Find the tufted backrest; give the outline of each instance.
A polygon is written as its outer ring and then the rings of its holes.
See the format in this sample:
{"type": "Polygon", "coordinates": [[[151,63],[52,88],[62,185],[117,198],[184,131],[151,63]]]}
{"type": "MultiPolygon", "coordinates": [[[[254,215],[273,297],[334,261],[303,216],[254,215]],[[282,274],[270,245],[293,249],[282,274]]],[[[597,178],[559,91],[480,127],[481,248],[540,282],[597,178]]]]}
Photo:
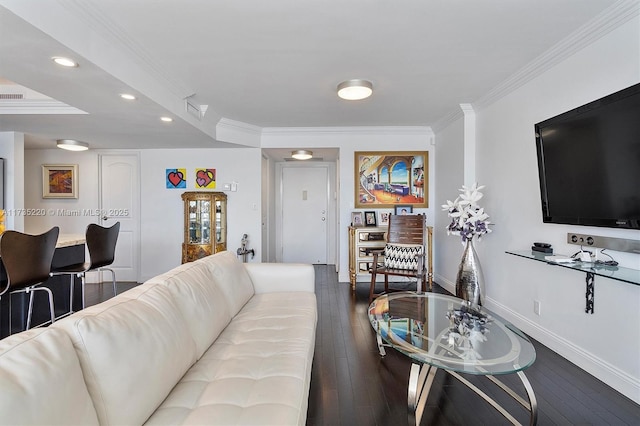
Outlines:
{"type": "Polygon", "coordinates": [[[2,391],[0,395],[0,425],[98,425],[97,414],[84,381],[79,361],[70,339],[62,330],[49,327],[30,330],[10,336],[0,341],[0,387],[2,391]]]}

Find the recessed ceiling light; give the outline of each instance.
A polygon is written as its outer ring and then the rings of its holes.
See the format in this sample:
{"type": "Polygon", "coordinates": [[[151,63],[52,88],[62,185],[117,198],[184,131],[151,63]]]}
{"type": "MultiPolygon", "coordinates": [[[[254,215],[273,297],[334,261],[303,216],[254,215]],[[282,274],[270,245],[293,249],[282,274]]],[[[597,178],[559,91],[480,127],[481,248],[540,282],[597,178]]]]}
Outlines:
{"type": "Polygon", "coordinates": [[[354,79],[350,80],[344,81],[337,86],[338,96],[343,99],[348,100],[359,100],[367,98],[372,95],[372,90],[373,86],[371,82],[366,80],[358,79],[354,79]]]}
{"type": "Polygon", "coordinates": [[[171,122],[174,120],[170,117],[164,116],[160,118],[161,121],[166,122],[171,122]]]}
{"type": "Polygon", "coordinates": [[[90,149],[87,143],[75,140],[67,139],[62,139],[56,141],[58,149],[60,148],[71,151],[84,151],[90,149]]]}
{"type": "Polygon", "coordinates": [[[66,67],[78,67],[78,63],[77,63],[71,59],[64,57],[52,57],[52,60],[59,65],[66,67]]]}
{"type": "Polygon", "coordinates": [[[123,93],[119,95],[122,99],[129,100],[136,100],[136,97],[134,95],[126,93],[123,93]]]}

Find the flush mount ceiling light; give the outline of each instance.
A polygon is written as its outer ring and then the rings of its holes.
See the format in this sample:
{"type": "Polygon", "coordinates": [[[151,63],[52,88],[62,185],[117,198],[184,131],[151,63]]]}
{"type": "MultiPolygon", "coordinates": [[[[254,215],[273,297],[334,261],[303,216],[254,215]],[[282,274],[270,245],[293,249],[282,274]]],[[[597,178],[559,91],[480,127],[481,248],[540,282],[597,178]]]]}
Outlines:
{"type": "Polygon", "coordinates": [[[52,57],[52,60],[57,64],[66,67],[78,67],[78,63],[77,63],[71,59],[64,57],[52,57]]]}
{"type": "Polygon", "coordinates": [[[90,149],[87,143],[75,140],[67,139],[62,139],[57,141],[57,147],[63,149],[71,151],[84,151],[90,149]]]}
{"type": "Polygon", "coordinates": [[[372,90],[373,86],[371,82],[366,80],[358,79],[354,79],[350,80],[344,81],[337,86],[338,96],[343,99],[348,100],[359,100],[367,98],[372,95],[372,90]]]}
{"type": "Polygon", "coordinates": [[[123,93],[119,95],[122,99],[129,100],[136,100],[136,97],[134,95],[126,93],[123,93]]]}
{"type": "Polygon", "coordinates": [[[299,160],[306,160],[311,159],[313,155],[312,151],[306,150],[295,150],[293,151],[292,152],[292,158],[299,160]]]}
{"type": "Polygon", "coordinates": [[[174,120],[170,117],[164,116],[160,118],[161,121],[166,122],[171,122],[174,120]]]}

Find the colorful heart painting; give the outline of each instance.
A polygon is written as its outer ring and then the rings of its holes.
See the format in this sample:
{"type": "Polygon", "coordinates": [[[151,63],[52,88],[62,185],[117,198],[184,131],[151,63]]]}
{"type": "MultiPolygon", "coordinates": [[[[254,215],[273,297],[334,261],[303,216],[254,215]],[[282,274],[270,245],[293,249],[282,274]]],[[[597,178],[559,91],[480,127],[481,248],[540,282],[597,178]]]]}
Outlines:
{"type": "Polygon", "coordinates": [[[216,173],[215,169],[210,169],[200,168],[195,170],[196,176],[196,187],[203,188],[211,188],[211,189],[216,187],[216,173]]]}
{"type": "Polygon", "coordinates": [[[175,169],[166,169],[166,189],[186,188],[186,169],[181,169],[177,168],[175,169]]]}

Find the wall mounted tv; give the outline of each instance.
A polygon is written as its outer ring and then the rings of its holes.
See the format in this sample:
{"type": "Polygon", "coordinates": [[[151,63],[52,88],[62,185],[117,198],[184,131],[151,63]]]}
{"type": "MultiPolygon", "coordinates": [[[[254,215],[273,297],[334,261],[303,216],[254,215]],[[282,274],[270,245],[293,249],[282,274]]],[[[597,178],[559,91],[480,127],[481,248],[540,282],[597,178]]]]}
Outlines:
{"type": "Polygon", "coordinates": [[[535,129],[543,222],[617,228],[640,229],[640,83],[536,124],[535,129]]]}

